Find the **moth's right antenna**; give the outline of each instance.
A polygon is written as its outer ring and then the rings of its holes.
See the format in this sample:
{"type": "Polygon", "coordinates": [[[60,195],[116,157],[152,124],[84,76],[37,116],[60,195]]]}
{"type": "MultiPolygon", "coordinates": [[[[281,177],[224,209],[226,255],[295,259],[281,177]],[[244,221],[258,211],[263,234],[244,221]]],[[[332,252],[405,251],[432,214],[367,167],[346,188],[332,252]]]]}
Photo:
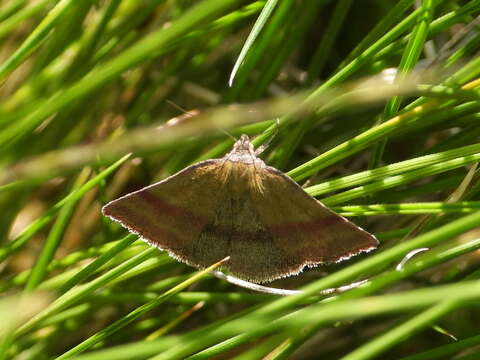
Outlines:
{"type": "Polygon", "coordinates": [[[276,125],[271,136],[261,145],[255,150],[255,155],[257,156],[265,151],[269,146],[278,133],[279,131],[279,119],[277,118],[275,123],[276,125]]]}

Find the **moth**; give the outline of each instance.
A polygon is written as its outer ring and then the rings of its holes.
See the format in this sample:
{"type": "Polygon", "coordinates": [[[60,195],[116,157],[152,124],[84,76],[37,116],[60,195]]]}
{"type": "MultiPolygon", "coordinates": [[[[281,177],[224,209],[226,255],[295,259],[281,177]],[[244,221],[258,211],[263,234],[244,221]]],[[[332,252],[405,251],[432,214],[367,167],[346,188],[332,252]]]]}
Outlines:
{"type": "Polygon", "coordinates": [[[204,268],[228,256],[230,260],[223,267],[233,275],[244,280],[260,283],[297,274],[307,267],[342,261],[360,253],[371,251],[379,245],[374,236],[329,209],[320,202],[306,193],[299,185],[284,173],[267,165],[258,157],[247,135],[243,135],[235,143],[232,150],[222,158],[203,161],[193,165],[159,182],[109,202],[102,209],[103,214],[118,222],[130,231],[138,235],[151,245],[166,251],[177,260],[199,268],[204,268]]]}

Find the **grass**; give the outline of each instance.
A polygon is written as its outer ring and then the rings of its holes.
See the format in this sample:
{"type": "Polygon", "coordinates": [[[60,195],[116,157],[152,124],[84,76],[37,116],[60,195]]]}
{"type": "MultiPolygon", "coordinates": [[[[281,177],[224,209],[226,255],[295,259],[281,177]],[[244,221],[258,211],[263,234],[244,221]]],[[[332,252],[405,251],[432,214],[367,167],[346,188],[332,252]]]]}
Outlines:
{"type": "Polygon", "coordinates": [[[235,359],[413,359],[476,358],[480,344],[478,331],[480,190],[477,164],[480,159],[478,116],[480,109],[480,81],[479,34],[475,20],[480,10],[480,0],[366,1],[247,1],[241,0],[163,1],[159,0],[45,1],[11,0],[0,8],[0,241],[1,272],[0,283],[0,359],[210,359],[216,356],[235,359]],[[252,136],[255,147],[272,140],[262,157],[303,185],[306,191],[375,235],[382,241],[377,250],[335,265],[327,265],[272,283],[273,287],[304,290],[298,295],[281,297],[249,291],[175,261],[103,217],[99,208],[109,200],[162,179],[197,161],[223,156],[242,133],[252,136]],[[322,294],[321,290],[350,284],[363,279],[369,282],[334,296],[322,294]],[[389,80],[392,67],[398,71],[396,81],[389,80]]]}

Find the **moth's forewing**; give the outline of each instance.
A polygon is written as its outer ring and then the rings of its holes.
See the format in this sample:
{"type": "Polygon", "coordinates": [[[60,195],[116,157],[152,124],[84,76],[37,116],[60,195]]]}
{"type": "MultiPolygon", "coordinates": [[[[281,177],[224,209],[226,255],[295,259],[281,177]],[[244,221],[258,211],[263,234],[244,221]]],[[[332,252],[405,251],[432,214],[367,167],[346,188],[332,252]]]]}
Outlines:
{"type": "Polygon", "coordinates": [[[218,177],[214,176],[222,165],[221,160],[208,160],[191,166],[164,180],[135,192],[126,195],[105,205],[102,209],[103,213],[140,236],[150,244],[163,250],[169,251],[174,257],[191,265],[205,267],[227,256],[227,244],[225,240],[216,239],[215,245],[212,239],[201,237],[201,233],[207,228],[214,218],[222,200],[218,193],[219,187],[218,177]]]}
{"type": "MultiPolygon", "coordinates": [[[[304,266],[335,262],[347,259],[359,253],[375,249],[378,245],[378,241],[375,237],[341,216],[332,211],[304,191],[299,185],[277,169],[268,166],[262,175],[265,192],[261,197],[262,205],[257,208],[260,218],[272,235],[277,245],[295,259],[295,266],[290,270],[294,272],[299,270],[304,266]],[[275,208],[275,212],[269,211],[270,208],[275,208]]],[[[255,203],[259,203],[260,199],[255,203]]]]}

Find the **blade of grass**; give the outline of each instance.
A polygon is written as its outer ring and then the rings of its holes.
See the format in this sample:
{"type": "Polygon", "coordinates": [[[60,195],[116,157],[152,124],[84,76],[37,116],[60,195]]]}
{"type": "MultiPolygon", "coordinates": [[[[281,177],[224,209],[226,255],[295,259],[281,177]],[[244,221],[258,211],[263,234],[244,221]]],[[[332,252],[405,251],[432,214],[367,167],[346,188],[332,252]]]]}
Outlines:
{"type": "MultiPolygon", "coordinates": [[[[347,141],[342,143],[334,148],[286,173],[298,181],[345,158],[346,157],[364,149],[378,140],[387,137],[396,131],[403,130],[407,127],[414,125],[420,119],[425,120],[421,117],[418,117],[418,113],[428,113],[438,107],[438,103],[433,102],[422,105],[407,112],[400,114],[377,126],[366,131],[347,141]]],[[[448,117],[477,111],[480,107],[478,103],[474,102],[460,104],[449,111],[448,117]]],[[[436,121],[446,120],[441,118],[436,121]]]]}
{"type": "MultiPolygon", "coordinates": [[[[377,53],[381,49],[397,38],[413,26],[417,18],[420,14],[420,9],[417,9],[411,14],[387,33],[380,38],[360,55],[345,66],[332,76],[314,91],[312,93],[306,101],[307,101],[320,95],[329,88],[345,80],[356,71],[357,71],[377,53]]],[[[305,120],[291,132],[284,142],[284,145],[279,148],[275,155],[276,161],[274,163],[282,169],[282,164],[286,164],[300,140],[312,125],[315,122],[311,118],[305,120]]]]}
{"type": "Polygon", "coordinates": [[[354,188],[332,196],[322,199],[322,202],[329,206],[335,205],[347,201],[383,190],[409,183],[422,178],[452,170],[470,164],[480,161],[480,154],[476,154],[447,161],[410,172],[390,177],[365,185],[354,188]]]}
{"type": "MultiPolygon", "coordinates": [[[[359,300],[347,300],[330,304],[323,304],[305,309],[309,311],[298,311],[281,319],[281,322],[277,320],[272,322],[262,318],[254,322],[269,329],[269,332],[278,332],[282,326],[290,327],[292,318],[298,319],[295,325],[300,326],[311,319],[310,314],[314,316],[316,320],[331,322],[341,318],[347,318],[352,316],[361,317],[382,313],[384,311],[390,312],[403,311],[397,304],[402,304],[401,308],[417,308],[441,301],[453,295],[461,297],[465,296],[462,301],[471,297],[478,298],[478,284],[474,281],[467,284],[477,284],[477,289],[473,290],[467,286],[451,285],[440,287],[417,290],[405,293],[372,297],[359,300]],[[469,294],[456,293],[452,291],[459,291],[463,289],[468,289],[469,294]],[[435,292],[435,300],[429,297],[432,291],[435,292]],[[350,309],[345,312],[342,312],[350,306],[354,306],[354,309],[350,309]],[[419,296],[423,305],[415,300],[419,296]],[[321,314],[316,313],[321,310],[321,314]]],[[[159,357],[155,357],[156,360],[164,358],[171,359],[178,359],[182,356],[187,356],[184,346],[188,345],[187,340],[192,340],[196,338],[186,335],[178,337],[170,337],[160,340],[137,343],[115,347],[111,349],[102,350],[79,356],[78,360],[100,360],[105,358],[128,359],[132,359],[160,353],[159,357]]],[[[241,324],[239,331],[258,328],[250,321],[240,320],[241,324]]],[[[203,359],[196,355],[188,359],[203,359]]],[[[228,328],[232,328],[232,323],[227,324],[228,328]]],[[[235,322],[235,326],[240,325],[235,322]]],[[[217,331],[217,327],[212,331],[217,331]]]]}
{"type": "MultiPolygon", "coordinates": [[[[383,274],[378,278],[373,280],[366,288],[359,291],[345,294],[344,298],[356,298],[364,294],[369,294],[388,283],[390,284],[394,282],[396,278],[405,278],[413,274],[418,273],[435,265],[444,263],[459,256],[472,252],[480,248],[480,240],[474,240],[467,243],[458,245],[444,251],[436,252],[432,257],[424,256],[424,259],[420,258],[416,260],[408,262],[404,268],[400,271],[395,269],[383,274]]],[[[283,359],[296,350],[301,345],[315,334],[323,327],[323,323],[319,323],[304,329],[297,335],[284,342],[276,354],[271,360],[283,359]]],[[[451,301],[440,303],[430,310],[427,310],[428,315],[419,315],[420,319],[412,321],[417,325],[421,323],[426,324],[427,318],[432,320],[435,316],[440,317],[453,308],[451,305],[463,305],[463,302],[451,301]],[[447,302],[450,306],[444,306],[447,302]]],[[[402,339],[405,339],[406,335],[412,332],[403,332],[407,328],[413,329],[405,322],[405,327],[401,324],[402,330],[395,331],[396,335],[387,335],[392,337],[397,336],[401,331],[403,334],[402,339]]],[[[374,348],[381,344],[385,344],[385,340],[377,342],[375,339],[373,347],[374,348]]]]}
{"type": "Polygon", "coordinates": [[[11,0],[9,3],[4,5],[0,10],[0,21],[2,21],[9,17],[14,13],[16,12],[25,5],[26,1],[27,0],[11,0]]]}
{"type": "MultiPolygon", "coordinates": [[[[410,356],[404,357],[400,360],[422,360],[445,359],[447,355],[452,355],[468,348],[473,347],[480,345],[480,335],[476,335],[462,340],[459,340],[453,343],[437,347],[437,348],[410,356]]],[[[440,305],[435,306],[439,307],[440,305]]]]}
{"type": "Polygon", "coordinates": [[[258,17],[244,44],[231,72],[228,84],[231,87],[233,84],[235,77],[247,54],[250,49],[263,28],[270,17],[278,2],[278,0],[267,0],[265,5],[258,17]]]}
{"type": "Polygon", "coordinates": [[[480,209],[480,201],[465,201],[463,202],[455,202],[451,203],[447,202],[431,202],[427,203],[423,202],[416,203],[388,204],[360,205],[352,205],[330,208],[333,210],[343,216],[363,216],[401,214],[419,214],[430,213],[435,214],[444,213],[473,212],[480,209]]]}
{"type": "Polygon", "coordinates": [[[85,194],[96,186],[114,171],[130,157],[130,153],[117,161],[89,181],[79,189],[71,193],[57,203],[44,215],[27,226],[18,237],[13,240],[7,245],[1,248],[0,249],[0,262],[4,260],[24,246],[36,233],[48,224],[56,213],[66,204],[70,202],[74,203],[81,199],[85,194]]]}
{"type": "MultiPolygon", "coordinates": [[[[386,272],[362,286],[352,290],[339,296],[333,300],[335,302],[339,300],[359,298],[363,296],[371,294],[375,291],[385,287],[411,275],[417,273],[437,264],[443,263],[451,259],[480,248],[480,240],[475,240],[466,244],[462,244],[446,251],[438,252],[433,256],[421,258],[407,264],[401,271],[393,270],[386,272]]],[[[268,334],[268,329],[260,329],[239,335],[224,341],[205,350],[191,358],[197,360],[214,356],[259,337],[268,334]]],[[[298,333],[289,344],[283,344],[283,349],[276,355],[280,358],[289,354],[324,326],[325,322],[320,322],[309,326],[298,333]]],[[[332,298],[325,300],[327,301],[332,300],[332,298]]],[[[303,297],[303,294],[298,295],[303,297]]]]}
{"type": "Polygon", "coordinates": [[[116,255],[132,244],[137,238],[134,234],[129,234],[118,242],[115,246],[104,253],[77,273],[61,286],[58,290],[59,293],[62,294],[66,292],[87,278],[116,255]]]}
{"type": "MultiPolygon", "coordinates": [[[[429,32],[429,27],[433,17],[433,13],[436,3],[432,0],[423,0],[420,8],[421,10],[421,14],[417,19],[417,23],[413,30],[399,64],[396,77],[401,79],[404,74],[414,69],[417,63],[429,32]]],[[[400,107],[402,99],[401,97],[395,96],[388,101],[384,108],[383,119],[390,119],[397,113],[400,107]]],[[[387,143],[385,138],[374,146],[372,157],[371,156],[370,168],[378,167],[381,161],[385,147],[387,143]]]]}
{"type": "MultiPolygon", "coordinates": [[[[454,300],[447,300],[436,305],[430,309],[424,311],[390,330],[352,352],[345,357],[345,360],[364,360],[369,359],[410,338],[417,333],[427,327],[434,325],[434,322],[449,313],[463,306],[465,302],[454,300]]],[[[462,348],[472,346],[472,341],[467,341],[460,345],[450,344],[444,347],[440,347],[437,353],[443,356],[451,354],[453,349],[457,351],[462,348]]],[[[479,241],[473,241],[456,247],[466,249],[471,244],[479,241]]],[[[467,279],[476,279],[476,273],[467,276],[467,279]]],[[[455,251],[453,248],[446,251],[446,253],[452,253],[455,251]]],[[[404,358],[404,360],[417,357],[416,356],[404,358]]],[[[419,360],[422,356],[419,354],[419,360]]],[[[471,247],[469,251],[473,250],[471,247]]]]}
{"type": "MultiPolygon", "coordinates": [[[[76,202],[71,201],[65,203],[58,211],[58,216],[55,222],[33,267],[28,281],[25,288],[26,291],[31,291],[37,287],[39,283],[43,280],[47,272],[47,268],[54,256],[59,246],[67,226],[75,208],[76,202]]],[[[90,169],[84,168],[73,185],[71,193],[78,191],[81,186],[86,182],[90,173],[90,169]]]]}
{"type": "Polygon", "coordinates": [[[310,83],[321,74],[328,59],[339,32],[344,25],[344,21],[350,9],[353,0],[342,0],[337,2],[335,9],[324,33],[321,41],[314,54],[308,67],[307,80],[310,83]]]}
{"type": "Polygon", "coordinates": [[[267,62],[263,62],[264,66],[260,69],[260,73],[254,87],[252,87],[252,94],[246,98],[255,99],[259,98],[267,92],[268,88],[278,77],[283,66],[287,63],[290,56],[298,46],[307,32],[314,22],[321,8],[325,6],[328,0],[320,0],[312,2],[307,2],[301,6],[296,6],[293,0],[294,6],[288,15],[284,24],[285,30],[282,36],[282,41],[273,42],[270,52],[271,60],[267,62]],[[302,18],[302,22],[297,22],[298,18],[302,18]]]}
{"type": "MultiPolygon", "coordinates": [[[[47,269],[49,273],[55,270],[67,271],[65,268],[72,266],[86,259],[99,257],[118,245],[123,239],[121,239],[104,244],[100,246],[93,246],[89,248],[70,253],[62,258],[52,260],[47,269]]],[[[15,286],[21,286],[26,284],[32,270],[28,269],[17,274],[12,278],[2,283],[0,287],[0,292],[5,291],[15,286]]],[[[45,289],[44,285],[39,288],[45,289]]],[[[58,290],[56,286],[54,290],[58,290]]],[[[45,284],[45,280],[42,284],[45,284]]]]}
{"type": "Polygon", "coordinates": [[[59,360],[64,359],[80,353],[88,349],[92,346],[108,337],[149,311],[163,303],[179,292],[196,282],[215,269],[222,265],[229,258],[226,258],[195,274],[186,280],[167,291],[155,299],[137,308],[121,319],[115,322],[98,332],[97,333],[55,359],[59,360]]]}
{"type": "Polygon", "coordinates": [[[286,1],[281,1],[275,12],[270,18],[267,25],[262,32],[262,36],[256,39],[254,46],[251,46],[247,55],[242,61],[241,70],[237,68],[237,73],[235,76],[235,80],[232,84],[226,96],[226,102],[239,101],[245,94],[245,90],[248,83],[257,68],[264,58],[268,58],[271,45],[282,35],[281,29],[291,13],[294,2],[290,0],[286,1]]]}
{"type": "MultiPolygon", "coordinates": [[[[476,281],[470,281],[460,284],[439,286],[419,289],[395,294],[367,297],[359,299],[336,301],[310,306],[304,309],[293,312],[277,320],[264,315],[254,319],[246,318],[234,321],[210,333],[208,338],[214,338],[223,330],[224,332],[243,331],[259,332],[260,328],[266,333],[273,333],[282,330],[296,331],[298,326],[305,326],[315,322],[330,323],[344,319],[356,319],[374,315],[394,313],[431,306],[445,300],[460,301],[464,302],[480,298],[480,284],[476,281]]],[[[164,360],[183,359],[202,348],[207,340],[206,336],[201,339],[193,339],[188,342],[183,342],[183,346],[176,346],[162,352],[150,360],[164,360]]],[[[199,359],[204,357],[190,356],[188,360],[199,359]]]]}
{"type": "MultiPolygon", "coordinates": [[[[429,28],[430,35],[431,37],[449,28],[454,24],[465,21],[463,19],[478,8],[480,1],[478,0],[473,0],[468,2],[463,6],[455,9],[447,13],[432,21],[429,28]]],[[[375,54],[374,60],[379,60],[388,55],[395,52],[399,48],[403,48],[404,44],[408,42],[409,38],[409,33],[407,36],[386,46],[375,54]]],[[[440,1],[435,5],[438,7],[443,3],[440,1]]]]}
{"type": "Polygon", "coordinates": [[[342,360],[364,360],[369,359],[385,351],[390,347],[398,345],[399,339],[403,340],[414,335],[446,314],[463,305],[462,301],[453,300],[442,302],[428,309],[411,319],[371,341],[345,356],[342,360]]]}
{"type": "Polygon", "coordinates": [[[55,6],[35,29],[12,55],[0,65],[0,81],[1,81],[20,65],[36,48],[40,46],[42,42],[57,23],[62,17],[76,2],[75,0],[61,0],[55,6]]]}
{"type": "MultiPolygon", "coordinates": [[[[109,62],[101,65],[69,87],[61,90],[47,99],[42,101],[36,106],[36,110],[21,120],[4,129],[0,136],[0,147],[10,146],[22,136],[30,132],[46,118],[62,109],[74,101],[84,97],[108,82],[119,76],[125,71],[153,57],[157,57],[163,54],[165,46],[175,38],[185,34],[199,24],[208,20],[236,4],[240,0],[226,0],[219,2],[205,0],[195,5],[168,27],[153,32],[136,43],[109,62]]],[[[62,0],[62,4],[66,1],[75,2],[71,0],[62,0]]]]}
{"type": "Polygon", "coordinates": [[[148,248],[134,257],[128,260],[95,279],[90,282],[80,285],[70,290],[59,297],[48,307],[43,311],[37,314],[19,328],[17,330],[15,334],[17,336],[23,335],[37,326],[44,320],[54,314],[75,304],[112,280],[149,258],[156,255],[157,249],[153,248],[148,248]]]}
{"type": "Polygon", "coordinates": [[[382,179],[391,176],[397,175],[430,166],[457,158],[468,156],[480,153],[480,145],[475,144],[438,153],[423,156],[388,165],[378,168],[361,172],[336,179],[329,180],[306,188],[309,194],[316,196],[344,188],[382,179]]]}
{"type": "Polygon", "coordinates": [[[384,15],[380,21],[367,35],[351,52],[343,62],[338,66],[337,72],[342,68],[348,63],[352,61],[356,58],[360,56],[360,54],[373,44],[377,40],[391,27],[392,27],[402,19],[407,9],[412,6],[412,0],[400,0],[394,5],[388,13],[384,15]]]}
{"type": "MultiPolygon", "coordinates": [[[[308,297],[318,294],[321,290],[338,285],[342,282],[352,279],[357,275],[366,273],[371,269],[382,268],[382,264],[387,264],[397,258],[401,258],[409,252],[417,248],[428,247],[477,227],[480,219],[480,211],[450,223],[406,242],[402,243],[364,260],[307,286],[301,294],[282,298],[268,304],[253,312],[241,320],[247,322],[259,315],[272,314],[285,310],[292,306],[297,305],[308,297]]],[[[223,341],[218,346],[229,348],[266,334],[272,329],[268,326],[259,327],[228,340],[224,341],[225,335],[222,330],[229,334],[233,332],[239,332],[239,324],[232,320],[228,325],[217,327],[215,331],[209,332],[210,344],[216,341],[223,341]]],[[[375,282],[370,283],[368,288],[358,288],[354,290],[357,294],[378,289],[396,279],[404,278],[405,272],[393,271],[387,276],[381,278],[375,282]]],[[[183,342],[183,348],[174,356],[190,354],[204,348],[208,345],[204,336],[200,342],[192,338],[190,348],[183,342]]],[[[414,263],[422,269],[423,263],[414,263]]],[[[350,292],[342,296],[349,296],[350,292]]],[[[214,345],[213,349],[218,347],[214,345]]]]}
{"type": "Polygon", "coordinates": [[[22,9],[18,11],[7,19],[3,19],[0,24],[0,39],[10,34],[16,27],[21,22],[31,17],[37,13],[41,12],[43,9],[48,8],[49,4],[55,2],[52,0],[39,0],[22,9]]]}
{"type": "Polygon", "coordinates": [[[68,80],[64,82],[71,82],[87,72],[91,64],[91,60],[94,54],[94,51],[98,45],[106,29],[107,24],[110,21],[121,2],[121,0],[111,0],[101,16],[93,32],[85,40],[80,49],[68,68],[65,72],[66,79],[68,80]]]}

